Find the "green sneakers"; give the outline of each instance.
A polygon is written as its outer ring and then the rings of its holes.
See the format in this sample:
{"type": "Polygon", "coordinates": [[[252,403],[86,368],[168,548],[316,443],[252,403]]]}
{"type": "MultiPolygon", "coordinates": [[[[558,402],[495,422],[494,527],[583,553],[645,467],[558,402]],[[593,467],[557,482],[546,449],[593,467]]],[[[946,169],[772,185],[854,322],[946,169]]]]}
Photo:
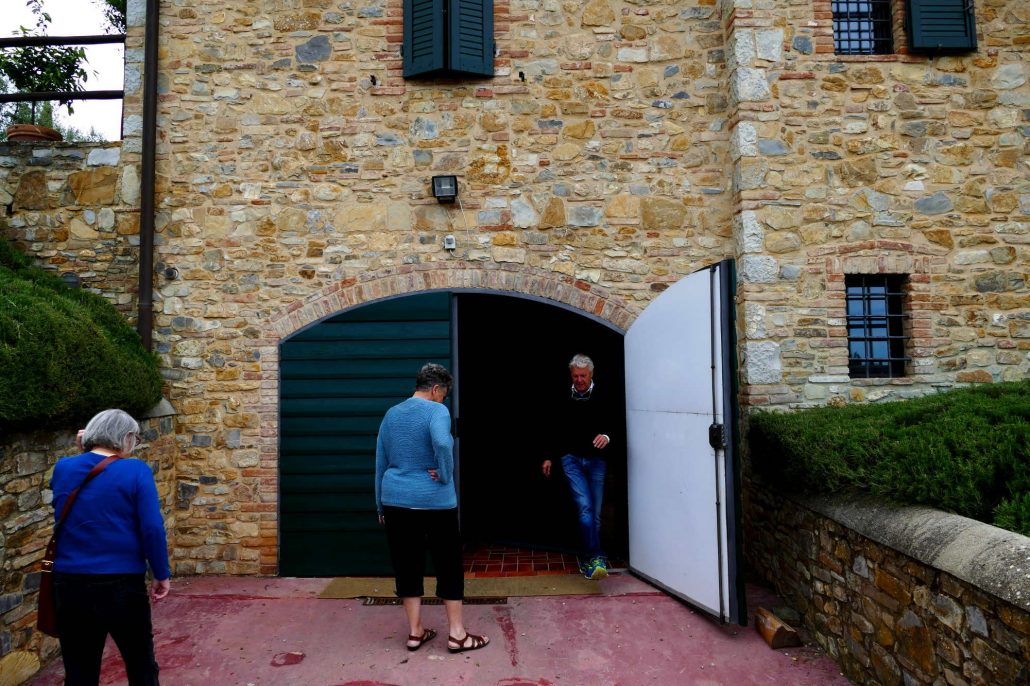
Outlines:
{"type": "Polygon", "coordinates": [[[592,580],[599,580],[608,576],[608,573],[606,561],[601,557],[595,557],[587,563],[579,565],[581,570],[585,578],[592,580]]]}

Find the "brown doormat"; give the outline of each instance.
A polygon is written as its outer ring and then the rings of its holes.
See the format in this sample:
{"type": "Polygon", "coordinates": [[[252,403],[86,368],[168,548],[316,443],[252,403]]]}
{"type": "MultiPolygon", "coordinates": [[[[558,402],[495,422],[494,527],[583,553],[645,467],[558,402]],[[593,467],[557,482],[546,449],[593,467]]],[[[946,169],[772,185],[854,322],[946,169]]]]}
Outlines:
{"type": "MultiPolygon", "coordinates": [[[[601,593],[598,584],[579,575],[547,575],[508,577],[465,578],[465,595],[470,598],[481,597],[515,597],[565,595],[592,595],[601,593]]],[[[332,579],[318,597],[333,599],[369,597],[394,597],[394,579],[387,577],[342,577],[332,579]]],[[[436,578],[426,578],[425,583],[426,597],[435,595],[436,578]]]]}

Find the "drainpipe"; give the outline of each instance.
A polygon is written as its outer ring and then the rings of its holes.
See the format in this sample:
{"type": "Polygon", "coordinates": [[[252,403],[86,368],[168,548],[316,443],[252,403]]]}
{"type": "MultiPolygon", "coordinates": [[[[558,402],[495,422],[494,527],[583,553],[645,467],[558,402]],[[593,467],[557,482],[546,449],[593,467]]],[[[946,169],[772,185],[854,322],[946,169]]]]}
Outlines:
{"type": "Polygon", "coordinates": [[[156,175],[155,155],[156,137],[158,41],[159,25],[159,0],[146,0],[143,97],[142,154],[140,216],[140,251],[137,330],[147,351],[152,350],[153,308],[153,282],[155,181],[156,175]]]}

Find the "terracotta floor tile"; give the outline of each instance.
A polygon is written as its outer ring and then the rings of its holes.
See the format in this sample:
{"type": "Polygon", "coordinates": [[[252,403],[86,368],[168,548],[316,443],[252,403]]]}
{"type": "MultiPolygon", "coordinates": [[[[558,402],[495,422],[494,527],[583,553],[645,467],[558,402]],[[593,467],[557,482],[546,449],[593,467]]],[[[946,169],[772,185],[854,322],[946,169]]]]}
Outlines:
{"type": "Polygon", "coordinates": [[[464,567],[466,574],[480,576],[487,572],[500,576],[528,575],[538,573],[578,573],[578,562],[575,555],[561,552],[522,549],[505,546],[483,547],[466,550],[464,567]]]}

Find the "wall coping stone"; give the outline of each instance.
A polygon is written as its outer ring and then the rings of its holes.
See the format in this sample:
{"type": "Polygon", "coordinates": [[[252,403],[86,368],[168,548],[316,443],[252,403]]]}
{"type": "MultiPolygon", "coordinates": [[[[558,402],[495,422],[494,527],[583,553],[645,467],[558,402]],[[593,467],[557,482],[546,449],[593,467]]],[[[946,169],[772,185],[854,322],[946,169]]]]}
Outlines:
{"type": "Polygon", "coordinates": [[[164,396],[157,404],[141,415],[141,418],[156,418],[168,416],[175,416],[177,412],[169,401],[164,396]]]}
{"type": "Polygon", "coordinates": [[[1025,610],[1030,611],[1030,538],[973,519],[923,506],[903,506],[866,496],[843,497],[837,494],[832,496],[809,496],[796,498],[800,504],[845,526],[874,541],[954,576],[1025,610]]]}

